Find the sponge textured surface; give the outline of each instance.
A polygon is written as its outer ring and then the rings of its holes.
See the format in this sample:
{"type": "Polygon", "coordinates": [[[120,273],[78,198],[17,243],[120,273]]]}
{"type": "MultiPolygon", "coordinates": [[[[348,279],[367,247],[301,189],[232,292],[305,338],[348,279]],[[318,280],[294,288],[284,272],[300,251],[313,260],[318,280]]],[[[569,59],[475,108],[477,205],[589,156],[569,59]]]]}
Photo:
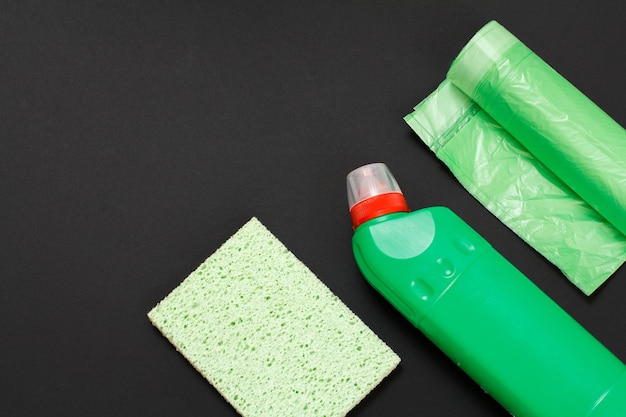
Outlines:
{"type": "Polygon", "coordinates": [[[254,217],[247,223],[164,299],[148,313],[149,319],[187,359],[224,397],[242,416],[343,416],[399,364],[400,358],[382,341],[273,235],[254,217]]]}

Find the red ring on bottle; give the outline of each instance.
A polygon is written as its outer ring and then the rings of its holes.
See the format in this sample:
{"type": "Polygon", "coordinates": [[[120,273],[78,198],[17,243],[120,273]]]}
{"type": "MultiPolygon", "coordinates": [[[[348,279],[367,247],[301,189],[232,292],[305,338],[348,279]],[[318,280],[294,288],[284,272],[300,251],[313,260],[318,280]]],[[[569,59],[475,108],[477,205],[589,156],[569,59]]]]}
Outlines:
{"type": "Polygon", "coordinates": [[[392,192],[370,197],[354,205],[350,210],[350,215],[352,220],[353,228],[355,230],[358,226],[367,221],[380,216],[396,212],[408,212],[410,211],[402,193],[396,192],[392,192]]]}

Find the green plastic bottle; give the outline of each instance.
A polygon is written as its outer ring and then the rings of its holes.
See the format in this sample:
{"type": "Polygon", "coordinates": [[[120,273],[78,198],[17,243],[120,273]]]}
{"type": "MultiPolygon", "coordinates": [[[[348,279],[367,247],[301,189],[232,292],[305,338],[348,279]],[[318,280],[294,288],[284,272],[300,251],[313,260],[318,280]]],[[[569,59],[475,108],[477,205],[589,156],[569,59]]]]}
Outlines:
{"type": "Polygon", "coordinates": [[[384,163],[364,165],[347,176],[349,206],[354,228],[353,249],[358,266],[370,284],[485,390],[515,417],[626,417],[626,366],[604,346],[501,255],[482,237],[448,208],[434,207],[410,212],[403,195],[384,163]]]}

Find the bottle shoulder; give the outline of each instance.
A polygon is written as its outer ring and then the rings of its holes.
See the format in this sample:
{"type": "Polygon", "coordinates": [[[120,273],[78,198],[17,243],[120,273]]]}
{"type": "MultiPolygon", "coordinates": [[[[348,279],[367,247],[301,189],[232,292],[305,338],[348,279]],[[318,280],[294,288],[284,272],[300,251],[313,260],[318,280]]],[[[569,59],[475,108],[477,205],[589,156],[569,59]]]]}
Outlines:
{"type": "Polygon", "coordinates": [[[364,255],[382,259],[397,260],[424,260],[433,256],[437,259],[445,254],[450,257],[463,256],[463,253],[475,253],[490,245],[475,231],[452,211],[445,207],[437,206],[406,213],[396,213],[378,218],[375,222],[367,222],[357,228],[353,238],[353,246],[359,246],[364,255]]]}
{"type": "Polygon", "coordinates": [[[443,233],[455,233],[454,228],[464,232],[468,229],[474,231],[450,209],[443,206],[436,206],[420,209],[410,212],[401,212],[384,215],[370,220],[357,227],[354,234],[355,239],[359,239],[361,235],[366,236],[374,235],[378,238],[384,239],[402,239],[406,236],[412,239],[428,238],[428,235],[436,232],[443,233]]]}

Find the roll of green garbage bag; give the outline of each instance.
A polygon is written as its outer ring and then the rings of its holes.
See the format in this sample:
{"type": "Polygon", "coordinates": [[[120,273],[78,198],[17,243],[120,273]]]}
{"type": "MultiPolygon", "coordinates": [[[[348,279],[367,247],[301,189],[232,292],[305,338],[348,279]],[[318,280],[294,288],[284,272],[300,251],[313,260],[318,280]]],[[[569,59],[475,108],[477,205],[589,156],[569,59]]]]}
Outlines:
{"type": "Polygon", "coordinates": [[[525,147],[535,157],[621,232],[626,235],[626,132],[621,126],[501,25],[493,20],[479,30],[463,49],[450,67],[447,78],[466,94],[525,147]]]}
{"type": "Polygon", "coordinates": [[[436,90],[419,104],[405,119],[410,126],[471,194],[512,230],[560,269],[582,291],[589,296],[626,260],[626,238],[550,171],[481,108],[447,79],[436,90]]]}
{"type": "Polygon", "coordinates": [[[451,65],[447,78],[434,93],[420,103],[404,120],[450,169],[466,189],[506,225],[563,271],[565,275],[588,296],[626,261],[626,131],[615,121],[498,23],[493,20],[478,31],[451,65]]]}

